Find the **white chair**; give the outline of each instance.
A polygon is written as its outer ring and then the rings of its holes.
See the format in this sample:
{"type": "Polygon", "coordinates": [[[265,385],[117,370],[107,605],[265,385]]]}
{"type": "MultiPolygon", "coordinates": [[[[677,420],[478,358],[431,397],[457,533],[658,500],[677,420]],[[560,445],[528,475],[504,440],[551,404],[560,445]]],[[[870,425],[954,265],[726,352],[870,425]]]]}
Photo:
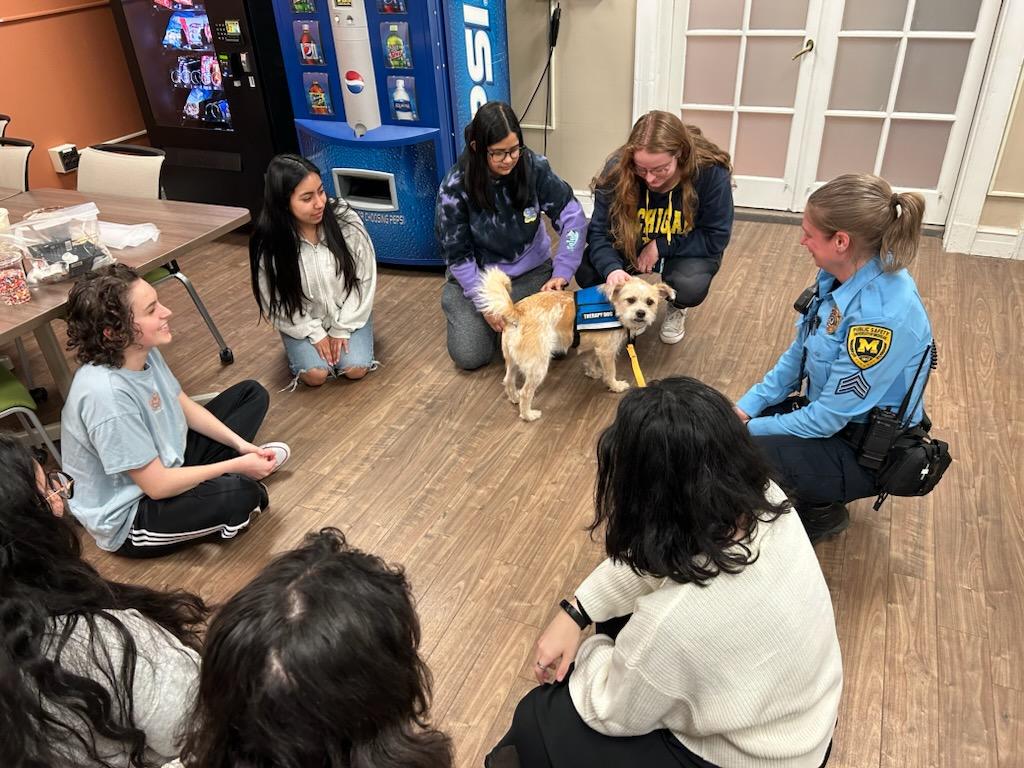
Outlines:
{"type": "MultiPolygon", "coordinates": [[[[122,144],[99,144],[83,149],[80,153],[77,188],[79,192],[106,194],[155,199],[160,198],[160,173],[166,155],[162,150],[150,147],[122,144]]],[[[209,313],[188,277],[181,272],[176,262],[172,260],[163,266],[142,276],[153,286],[172,278],[178,280],[185,288],[219,347],[221,364],[233,364],[233,352],[226,344],[209,313]]]]}
{"type": "Polygon", "coordinates": [[[11,138],[0,138],[0,187],[19,190],[23,192],[28,189],[28,167],[29,157],[34,147],[34,143],[26,140],[11,138]]]}
{"type": "MultiPolygon", "coordinates": [[[[29,157],[34,147],[34,143],[28,140],[0,138],[0,187],[28,191],[28,167],[29,157]]],[[[16,345],[22,374],[33,398],[38,402],[44,401],[47,396],[46,388],[35,388],[28,363],[27,351],[21,338],[16,338],[16,345]]],[[[9,116],[0,115],[0,137],[9,121],[9,116]]]]}
{"type": "Polygon", "coordinates": [[[0,139],[4,136],[7,126],[11,120],[10,116],[4,114],[0,114],[0,139]]]}

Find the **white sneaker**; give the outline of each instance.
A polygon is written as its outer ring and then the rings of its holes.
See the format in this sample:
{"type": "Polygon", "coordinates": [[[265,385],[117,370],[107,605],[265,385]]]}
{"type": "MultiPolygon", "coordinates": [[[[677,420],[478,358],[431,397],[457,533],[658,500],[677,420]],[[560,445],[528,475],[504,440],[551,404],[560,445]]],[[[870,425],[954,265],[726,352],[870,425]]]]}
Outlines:
{"type": "Polygon", "coordinates": [[[285,442],[269,442],[259,446],[264,449],[269,449],[274,452],[276,460],[274,468],[271,472],[276,472],[286,463],[290,456],[290,448],[285,442]]]}
{"type": "Polygon", "coordinates": [[[670,307],[661,326],[660,333],[660,338],[663,343],[670,344],[676,344],[684,338],[685,334],[685,322],[687,310],[683,308],[670,307]]]}

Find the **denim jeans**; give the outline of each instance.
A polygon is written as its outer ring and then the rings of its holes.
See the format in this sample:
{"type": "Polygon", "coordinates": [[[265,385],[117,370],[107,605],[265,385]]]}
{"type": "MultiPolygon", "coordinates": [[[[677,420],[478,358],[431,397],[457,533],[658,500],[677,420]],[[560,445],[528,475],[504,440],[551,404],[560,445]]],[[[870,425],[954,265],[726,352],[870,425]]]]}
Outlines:
{"type": "Polygon", "coordinates": [[[332,367],[322,358],[308,338],[297,339],[281,333],[291,373],[295,376],[304,371],[320,368],[328,370],[331,374],[337,376],[351,368],[372,368],[374,364],[372,319],[372,313],[365,326],[352,333],[349,339],[349,352],[342,352],[336,365],[332,367]]]}

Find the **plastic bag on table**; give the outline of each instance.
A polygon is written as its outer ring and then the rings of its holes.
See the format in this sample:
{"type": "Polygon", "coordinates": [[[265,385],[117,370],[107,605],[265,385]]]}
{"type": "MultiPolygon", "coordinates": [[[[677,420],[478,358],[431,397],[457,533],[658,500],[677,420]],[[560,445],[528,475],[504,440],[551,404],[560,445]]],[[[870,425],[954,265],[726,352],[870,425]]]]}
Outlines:
{"type": "Polygon", "coordinates": [[[24,250],[28,267],[27,279],[30,284],[50,283],[77,278],[86,272],[114,263],[114,259],[101,241],[98,219],[99,210],[92,202],[67,208],[41,209],[30,213],[21,221],[12,225],[10,232],[2,237],[10,238],[24,250]]]}

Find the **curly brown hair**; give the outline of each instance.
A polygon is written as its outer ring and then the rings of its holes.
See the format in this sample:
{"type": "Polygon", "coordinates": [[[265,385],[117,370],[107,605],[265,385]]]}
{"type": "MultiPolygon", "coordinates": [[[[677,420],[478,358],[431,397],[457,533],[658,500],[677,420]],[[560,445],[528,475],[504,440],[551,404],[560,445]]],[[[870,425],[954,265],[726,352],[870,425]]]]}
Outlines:
{"type": "Polygon", "coordinates": [[[69,294],[67,324],[67,348],[77,350],[76,358],[81,365],[90,363],[118,368],[124,365],[124,352],[135,337],[135,323],[128,295],[131,287],[141,277],[134,269],[122,264],[114,264],[88,274],[74,285],[69,294]]]}

